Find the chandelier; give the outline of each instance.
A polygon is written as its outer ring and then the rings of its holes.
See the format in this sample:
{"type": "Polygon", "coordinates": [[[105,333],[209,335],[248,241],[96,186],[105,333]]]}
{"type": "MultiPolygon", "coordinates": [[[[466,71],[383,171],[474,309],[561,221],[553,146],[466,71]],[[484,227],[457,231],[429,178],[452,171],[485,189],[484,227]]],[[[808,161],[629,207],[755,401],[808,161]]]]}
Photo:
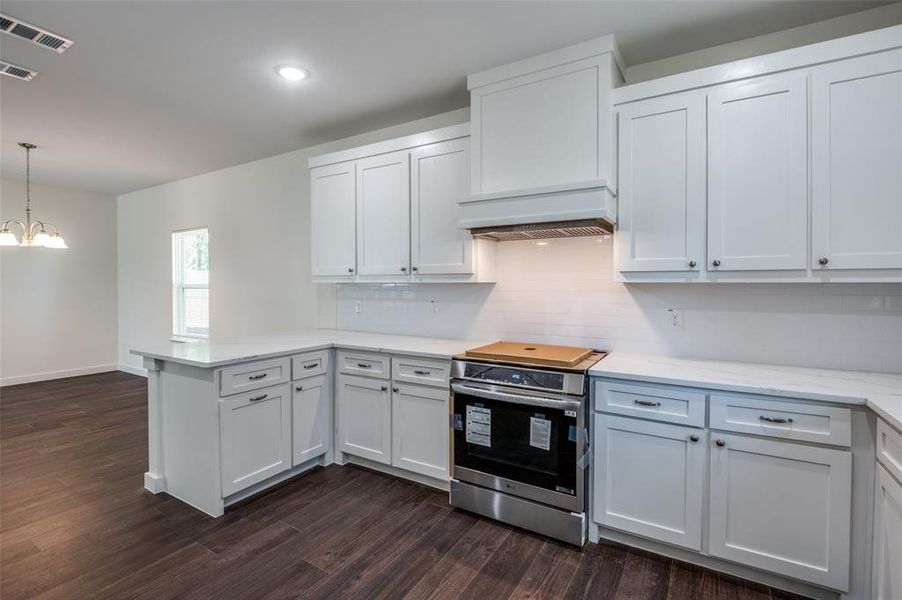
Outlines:
{"type": "Polygon", "coordinates": [[[31,213],[30,184],[30,151],[37,147],[32,143],[20,142],[19,146],[25,149],[26,155],[26,212],[25,224],[18,220],[9,220],[3,223],[0,233],[0,246],[43,247],[57,249],[64,249],[68,247],[56,226],[48,222],[37,220],[32,222],[31,213]],[[22,238],[20,243],[15,234],[8,229],[11,224],[17,224],[22,231],[22,238]],[[52,233],[48,233],[47,228],[51,228],[52,233]]]}

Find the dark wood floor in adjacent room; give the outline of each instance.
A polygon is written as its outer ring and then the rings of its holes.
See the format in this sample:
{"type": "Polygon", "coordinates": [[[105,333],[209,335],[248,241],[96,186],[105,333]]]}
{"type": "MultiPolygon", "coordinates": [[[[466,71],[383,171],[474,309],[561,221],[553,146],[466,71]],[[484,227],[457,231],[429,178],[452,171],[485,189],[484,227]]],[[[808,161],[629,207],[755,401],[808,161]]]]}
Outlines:
{"type": "Polygon", "coordinates": [[[512,598],[716,598],[747,599],[796,597],[613,544],[590,545],[583,551],[450,508],[444,493],[360,468],[332,466],[307,474],[212,519],[167,496],[155,496],[141,489],[146,463],[146,380],[120,372],[3,388],[0,392],[0,596],[5,600],[36,597],[69,599],[78,598],[473,598],[478,600],[512,598]]]}

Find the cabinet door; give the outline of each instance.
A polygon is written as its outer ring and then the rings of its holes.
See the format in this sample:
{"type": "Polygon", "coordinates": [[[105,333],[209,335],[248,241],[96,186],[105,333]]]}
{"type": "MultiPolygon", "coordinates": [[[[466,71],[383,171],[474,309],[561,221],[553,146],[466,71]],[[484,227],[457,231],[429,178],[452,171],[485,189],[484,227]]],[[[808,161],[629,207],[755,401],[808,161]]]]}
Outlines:
{"type": "Polygon", "coordinates": [[[337,400],[337,407],[339,422],[339,447],[342,452],[386,464],[391,464],[391,396],[388,382],[380,380],[354,376],[340,375],[338,379],[337,400]]]}
{"type": "Polygon", "coordinates": [[[878,464],[877,469],[877,482],[875,514],[873,569],[873,595],[876,600],[895,600],[902,597],[902,485],[893,478],[885,468],[878,464]]]}
{"type": "Polygon", "coordinates": [[[364,275],[400,275],[410,272],[410,189],[409,152],[403,151],[369,158],[358,161],[359,187],[357,199],[358,229],[358,240],[357,245],[359,274],[364,275]]]}
{"type": "Polygon", "coordinates": [[[619,147],[618,152],[620,168],[618,205],[617,258],[618,270],[627,272],[658,271],[696,271],[704,259],[704,199],[705,195],[704,130],[704,96],[697,94],[683,94],[639,102],[622,107],[619,112],[619,147]]]}
{"type": "Polygon", "coordinates": [[[459,228],[459,201],[468,195],[469,187],[469,137],[421,147],[411,152],[411,256],[412,268],[419,274],[464,274],[473,272],[473,239],[469,232],[459,228]]]}
{"type": "Polygon", "coordinates": [[[813,247],[812,268],[816,270],[834,269],[902,268],[902,128],[902,49],[828,64],[814,69],[812,77],[812,123],[813,247]]]}
{"type": "Polygon", "coordinates": [[[594,520],[603,525],[637,534],[660,541],[697,550],[701,549],[702,506],[706,464],[706,434],[704,430],[609,415],[596,414],[594,424],[595,463],[594,472],[594,520]]]}
{"type": "Polygon", "coordinates": [[[292,434],[293,462],[294,466],[327,453],[330,444],[331,416],[331,400],[328,393],[328,383],[325,375],[321,375],[293,383],[292,400],[292,434]]]}
{"type": "Polygon", "coordinates": [[[447,388],[432,388],[414,385],[395,383],[392,389],[392,466],[404,469],[439,479],[448,480],[449,448],[449,410],[448,406],[449,392],[447,388]]]}
{"type": "Polygon", "coordinates": [[[226,398],[220,401],[220,425],[222,461],[222,493],[225,497],[291,468],[291,426],[290,387],[286,384],[226,398]]]}
{"type": "Polygon", "coordinates": [[[848,591],[849,577],[851,478],[851,453],[847,451],[712,432],[711,449],[709,551],[712,555],[838,590],[848,591]]]}
{"type": "Polygon", "coordinates": [[[356,168],[354,163],[343,163],[332,165],[311,169],[311,230],[312,272],[313,276],[351,276],[356,269],[356,168]]]}
{"type": "Polygon", "coordinates": [[[805,73],[771,77],[723,87],[708,96],[708,250],[709,268],[720,270],[760,270],[805,269],[807,265],[808,198],[807,127],[807,79],[805,73]]]}

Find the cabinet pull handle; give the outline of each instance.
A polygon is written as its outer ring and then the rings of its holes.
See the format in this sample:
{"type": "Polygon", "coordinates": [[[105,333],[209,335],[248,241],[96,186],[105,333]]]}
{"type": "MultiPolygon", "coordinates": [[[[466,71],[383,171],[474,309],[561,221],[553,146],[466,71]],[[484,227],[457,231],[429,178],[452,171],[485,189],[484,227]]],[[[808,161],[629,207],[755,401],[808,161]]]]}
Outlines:
{"type": "Polygon", "coordinates": [[[381,391],[387,391],[388,389],[388,387],[384,385],[382,386],[381,387],[381,391]]]}
{"type": "Polygon", "coordinates": [[[765,422],[782,424],[787,423],[793,423],[793,418],[783,418],[773,417],[762,415],[758,417],[760,420],[765,422]]]}
{"type": "Polygon", "coordinates": [[[397,387],[392,387],[392,391],[396,393],[399,392],[399,388],[397,387]]]}
{"type": "Polygon", "coordinates": [[[693,442],[698,442],[700,438],[699,437],[697,434],[692,434],[689,439],[693,442]]]}
{"type": "Polygon", "coordinates": [[[263,374],[252,375],[247,378],[250,380],[258,380],[264,378],[269,374],[266,373],[261,373],[263,374]]]}
{"type": "Polygon", "coordinates": [[[314,368],[319,364],[317,363],[309,363],[311,364],[304,365],[303,368],[306,369],[310,369],[314,368]]]}
{"type": "Polygon", "coordinates": [[[267,398],[269,394],[263,394],[258,396],[249,398],[249,401],[253,402],[262,400],[267,398]]]}
{"type": "Polygon", "coordinates": [[[719,259],[715,259],[711,262],[714,267],[718,267],[721,265],[721,261],[719,259]]]}
{"type": "Polygon", "coordinates": [[[357,363],[357,367],[362,368],[368,369],[372,367],[372,365],[363,363],[357,363]]]}
{"type": "Polygon", "coordinates": [[[299,385],[297,386],[296,387],[296,391],[303,391],[303,386],[299,385]]]}
{"type": "Polygon", "coordinates": [[[414,374],[418,375],[422,375],[427,376],[425,375],[430,375],[431,372],[430,371],[418,370],[414,370],[414,374]]]}
{"type": "Polygon", "coordinates": [[[827,265],[829,261],[828,257],[824,256],[823,256],[818,259],[818,263],[823,266],[823,265],[827,265]]]}
{"type": "Polygon", "coordinates": [[[727,444],[726,443],[723,439],[717,439],[715,442],[715,444],[719,447],[723,447],[727,444]]]}
{"type": "Polygon", "coordinates": [[[656,407],[660,406],[660,402],[650,401],[646,400],[634,399],[634,403],[643,406],[656,407]]]}

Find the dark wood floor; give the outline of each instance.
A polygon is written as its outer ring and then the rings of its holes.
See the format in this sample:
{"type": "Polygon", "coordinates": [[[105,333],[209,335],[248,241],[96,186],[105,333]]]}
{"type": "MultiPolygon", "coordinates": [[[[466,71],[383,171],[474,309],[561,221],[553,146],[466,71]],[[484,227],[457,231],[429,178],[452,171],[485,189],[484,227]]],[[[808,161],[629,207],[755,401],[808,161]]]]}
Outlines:
{"type": "Polygon", "coordinates": [[[298,478],[227,511],[221,519],[212,519],[167,496],[150,494],[141,489],[146,463],[146,380],[120,372],[4,388],[0,392],[0,596],[5,600],[24,598],[370,598],[712,598],[748,599],[796,597],[613,544],[590,545],[583,551],[450,508],[443,493],[356,467],[331,466],[298,478]]]}

